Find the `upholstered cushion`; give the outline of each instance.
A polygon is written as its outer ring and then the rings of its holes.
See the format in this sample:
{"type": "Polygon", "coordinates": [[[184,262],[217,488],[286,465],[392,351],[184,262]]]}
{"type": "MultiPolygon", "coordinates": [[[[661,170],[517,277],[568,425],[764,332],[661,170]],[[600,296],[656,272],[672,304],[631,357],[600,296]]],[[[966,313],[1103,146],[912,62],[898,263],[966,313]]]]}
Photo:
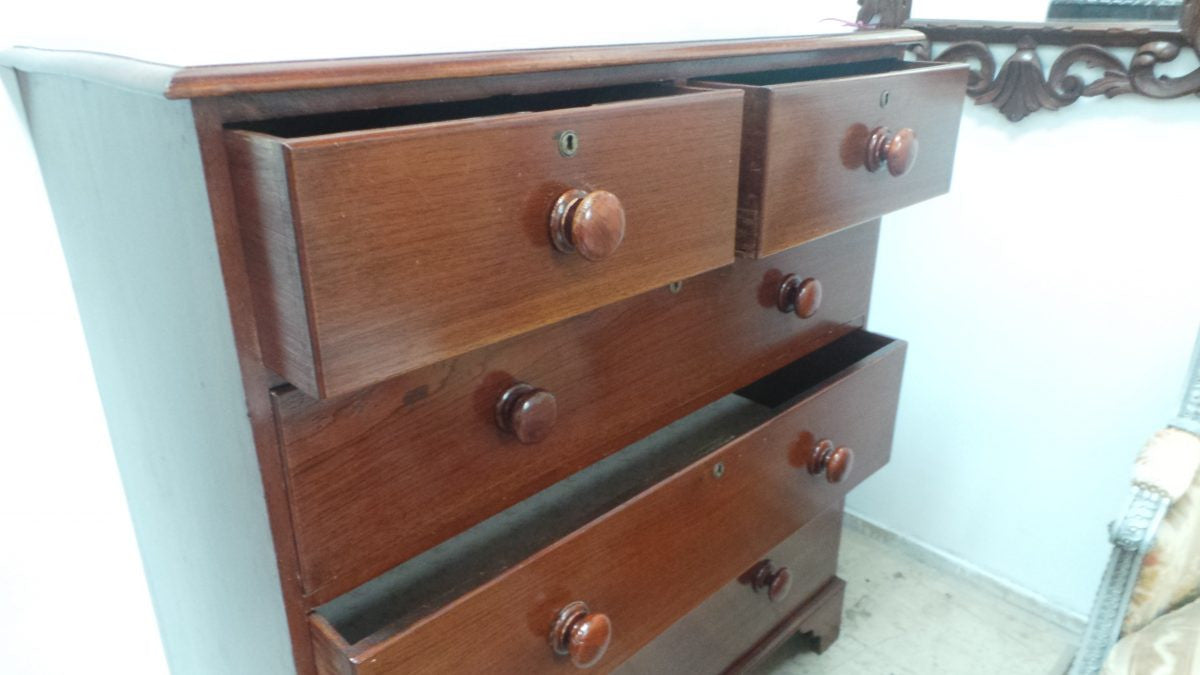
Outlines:
{"type": "MultiPolygon", "coordinates": [[[[1187,461],[1188,466],[1168,466],[1172,462],[1163,462],[1161,452],[1153,464],[1158,467],[1153,471],[1159,474],[1182,473],[1191,479],[1185,491],[1178,485],[1172,486],[1172,492],[1183,492],[1171,506],[1157,532],[1154,543],[1145,557],[1123,626],[1122,633],[1126,634],[1137,630],[1162,614],[1195,598],[1200,590],[1200,476],[1187,461]]],[[[1200,443],[1196,436],[1176,430],[1170,430],[1168,438],[1162,438],[1162,431],[1148,447],[1167,439],[1174,444],[1200,443]]],[[[1144,475],[1151,472],[1139,457],[1139,467],[1144,475]]],[[[1175,452],[1174,457],[1189,454],[1175,452]]]]}
{"type": "Polygon", "coordinates": [[[1192,675],[1200,673],[1200,602],[1193,602],[1177,610],[1158,618],[1138,632],[1126,636],[1120,640],[1110,653],[1100,675],[1192,675]]]}

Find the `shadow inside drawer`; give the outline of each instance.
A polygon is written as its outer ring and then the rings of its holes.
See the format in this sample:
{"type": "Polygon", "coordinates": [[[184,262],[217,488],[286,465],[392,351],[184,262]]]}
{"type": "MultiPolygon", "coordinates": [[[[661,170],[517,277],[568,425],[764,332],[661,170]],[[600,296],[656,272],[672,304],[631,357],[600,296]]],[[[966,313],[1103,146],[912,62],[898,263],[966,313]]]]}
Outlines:
{"type": "Polygon", "coordinates": [[[348,643],[365,646],[400,631],[650,487],[782,412],[823,386],[829,379],[846,375],[867,357],[894,342],[890,339],[859,330],[792,363],[753,384],[667,426],[641,440],[316,609],[348,643]]]}

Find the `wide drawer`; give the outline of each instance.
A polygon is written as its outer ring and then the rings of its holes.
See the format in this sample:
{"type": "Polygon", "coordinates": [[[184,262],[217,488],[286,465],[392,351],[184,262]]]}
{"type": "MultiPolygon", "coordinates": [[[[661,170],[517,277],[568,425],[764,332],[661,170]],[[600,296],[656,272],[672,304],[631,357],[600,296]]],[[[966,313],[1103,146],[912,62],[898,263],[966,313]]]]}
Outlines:
{"type": "Polygon", "coordinates": [[[264,363],[297,387],[319,398],[341,394],[725,264],[732,261],[742,104],[740,91],[700,91],[653,84],[259,122],[226,132],[235,195],[247,256],[264,363]]]}
{"type": "Polygon", "coordinates": [[[319,401],[292,387],[275,390],[273,397],[289,491],[304,591],[320,603],[346,591],[712,401],[861,326],[867,312],[879,225],[870,222],[763,261],[743,260],[687,281],[675,289],[663,288],[340,398],[319,401]],[[529,445],[496,424],[497,401],[516,383],[527,383],[554,396],[556,419],[540,441],[529,445]],[[809,319],[778,310],[779,289],[787,277],[821,282],[821,302],[809,319]]]}
{"type": "Polygon", "coordinates": [[[755,257],[765,256],[948,191],[966,83],[966,65],[879,61],[827,67],[742,74],[707,79],[698,86],[742,89],[745,93],[745,126],[742,153],[737,244],[739,253],[755,257]]]}
{"type": "Polygon", "coordinates": [[[332,673],[568,672],[581,662],[593,661],[601,673],[617,666],[752,565],[783,540],[843,498],[845,492],[886,462],[890,448],[905,344],[858,331],[705,408],[325,606],[311,616],[321,670],[332,673]],[[584,612],[565,624],[558,623],[567,609],[584,612]]]}
{"type": "Polygon", "coordinates": [[[775,632],[786,628],[792,615],[835,578],[841,533],[842,510],[840,502],[813,519],[797,532],[765,554],[760,560],[657,637],[617,669],[623,675],[659,675],[663,673],[682,673],[700,675],[723,673],[732,665],[758,657],[761,646],[774,642],[775,632]],[[772,598],[770,584],[782,571],[790,577],[790,587],[772,598]],[[766,587],[755,587],[756,574],[762,566],[767,569],[766,587]]]}

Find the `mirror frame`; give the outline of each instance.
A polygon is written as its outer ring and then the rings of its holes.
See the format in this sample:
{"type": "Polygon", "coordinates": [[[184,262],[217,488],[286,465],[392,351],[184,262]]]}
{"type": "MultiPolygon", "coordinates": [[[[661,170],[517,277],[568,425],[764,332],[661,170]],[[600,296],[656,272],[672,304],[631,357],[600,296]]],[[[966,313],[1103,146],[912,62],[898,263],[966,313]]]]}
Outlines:
{"type": "Polygon", "coordinates": [[[1088,97],[1136,94],[1153,99],[1171,99],[1200,93],[1200,67],[1178,78],[1155,74],[1156,66],[1172,61],[1186,48],[1200,56],[1200,0],[1185,0],[1178,26],[1165,22],[1052,21],[1043,23],[975,22],[911,19],[911,0],[859,0],[858,25],[863,29],[905,27],[923,32],[928,41],[910,49],[918,59],[971,64],[967,93],[979,105],[992,105],[1014,123],[1039,110],[1057,110],[1088,97]],[[1045,45],[1066,47],[1046,72],[1038,55],[1038,48],[1045,45]],[[991,45],[1016,45],[1016,51],[998,67],[991,45]],[[1100,75],[1089,74],[1090,78],[1071,72],[1078,65],[1102,70],[1100,75]],[[1111,50],[1132,47],[1134,55],[1126,62],[1111,50]],[[932,43],[948,43],[934,56],[932,43]]]}

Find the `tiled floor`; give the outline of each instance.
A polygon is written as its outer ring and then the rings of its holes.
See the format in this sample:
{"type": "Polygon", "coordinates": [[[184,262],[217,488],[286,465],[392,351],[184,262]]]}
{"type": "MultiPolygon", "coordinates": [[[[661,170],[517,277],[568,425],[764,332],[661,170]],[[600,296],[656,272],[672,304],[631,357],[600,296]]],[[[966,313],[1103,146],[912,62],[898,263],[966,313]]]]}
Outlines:
{"type": "Polygon", "coordinates": [[[847,583],[844,616],[840,637],[824,655],[807,652],[803,638],[794,639],[779,649],[759,671],[760,675],[1046,675],[1063,672],[1076,637],[1071,631],[1003,598],[989,586],[940,570],[865,532],[849,527],[845,530],[838,573],[847,583]]]}

